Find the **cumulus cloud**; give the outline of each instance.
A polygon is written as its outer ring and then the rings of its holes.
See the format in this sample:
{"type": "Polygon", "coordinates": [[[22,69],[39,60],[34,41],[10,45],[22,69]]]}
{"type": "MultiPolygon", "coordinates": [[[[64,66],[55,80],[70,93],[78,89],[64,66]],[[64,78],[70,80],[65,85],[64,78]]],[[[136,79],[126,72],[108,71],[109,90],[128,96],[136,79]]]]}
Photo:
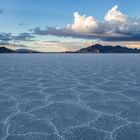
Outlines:
{"type": "Polygon", "coordinates": [[[118,10],[118,6],[116,5],[110,10],[109,10],[107,14],[106,13],[104,20],[105,18],[105,21],[112,23],[118,23],[125,24],[127,21],[127,16],[122,13],[118,10]]]}
{"type": "Polygon", "coordinates": [[[112,9],[108,11],[104,18],[104,21],[102,22],[97,21],[94,17],[91,16],[81,15],[77,12],[74,13],[74,22],[71,24],[67,25],[63,28],[53,27],[47,27],[46,29],[42,29],[39,27],[35,28],[33,32],[38,35],[52,35],[62,37],[84,38],[87,39],[97,39],[105,41],[140,41],[140,19],[132,18],[124,14],[119,10],[117,5],[115,5],[112,9]]]}
{"type": "Polygon", "coordinates": [[[67,27],[77,32],[89,32],[95,28],[95,30],[98,26],[98,23],[97,22],[92,16],[86,17],[86,15],[79,15],[78,11],[77,13],[76,11],[74,14],[74,23],[72,25],[68,25],[67,27]]]}

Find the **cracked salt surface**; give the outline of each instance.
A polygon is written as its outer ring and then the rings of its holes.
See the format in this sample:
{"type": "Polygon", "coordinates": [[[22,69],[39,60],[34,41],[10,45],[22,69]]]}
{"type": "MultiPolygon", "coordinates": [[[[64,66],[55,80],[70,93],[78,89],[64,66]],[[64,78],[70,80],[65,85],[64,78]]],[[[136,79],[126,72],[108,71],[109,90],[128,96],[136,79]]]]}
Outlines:
{"type": "Polygon", "coordinates": [[[140,75],[139,77],[140,67],[139,63],[140,56],[132,54],[108,54],[104,55],[86,54],[29,54],[20,54],[12,55],[2,54],[0,57],[0,133],[0,140],[140,140],[140,75]]]}

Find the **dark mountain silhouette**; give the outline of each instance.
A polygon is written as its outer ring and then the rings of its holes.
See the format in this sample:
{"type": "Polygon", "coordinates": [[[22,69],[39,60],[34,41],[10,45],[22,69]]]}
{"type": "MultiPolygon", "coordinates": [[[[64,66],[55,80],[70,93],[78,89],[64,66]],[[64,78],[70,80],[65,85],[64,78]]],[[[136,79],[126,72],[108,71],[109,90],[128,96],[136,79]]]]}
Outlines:
{"type": "Polygon", "coordinates": [[[35,50],[23,49],[14,50],[4,47],[0,47],[0,53],[39,53],[41,52],[33,51],[35,50]]]}
{"type": "MultiPolygon", "coordinates": [[[[135,49],[119,46],[120,45],[114,46],[105,46],[98,44],[94,44],[96,45],[93,45],[89,47],[80,49],[80,50],[72,52],[70,53],[140,53],[140,49],[135,49]]],[[[66,52],[69,53],[71,52],[66,52]]]]}
{"type": "MultiPolygon", "coordinates": [[[[105,46],[98,44],[96,44],[89,47],[85,48],[83,48],[81,49],[76,51],[70,52],[64,52],[67,53],[140,53],[140,49],[136,49],[135,47],[135,49],[119,46],[120,45],[114,46],[105,46]]],[[[42,53],[44,52],[33,51],[35,50],[24,49],[12,50],[5,47],[0,47],[0,53],[42,53]]]]}
{"type": "Polygon", "coordinates": [[[38,52],[33,50],[25,49],[19,49],[14,52],[19,53],[40,53],[38,52]]]}
{"type": "Polygon", "coordinates": [[[5,47],[0,47],[0,53],[14,53],[14,51],[5,47]]]}

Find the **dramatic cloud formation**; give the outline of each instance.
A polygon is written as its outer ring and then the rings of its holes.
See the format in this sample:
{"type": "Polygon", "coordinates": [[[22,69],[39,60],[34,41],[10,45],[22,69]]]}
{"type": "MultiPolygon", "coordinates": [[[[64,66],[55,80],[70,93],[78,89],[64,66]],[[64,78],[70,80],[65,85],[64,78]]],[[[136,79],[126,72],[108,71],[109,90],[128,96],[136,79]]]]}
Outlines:
{"type": "Polygon", "coordinates": [[[104,22],[99,22],[96,20],[91,16],[87,17],[86,15],[79,15],[78,11],[74,13],[74,23],[72,24],[70,24],[63,28],[53,27],[48,27],[45,29],[44,30],[40,29],[40,27],[35,28],[33,32],[37,35],[52,35],[62,37],[84,38],[87,39],[98,39],[104,41],[140,41],[140,19],[133,18],[129,17],[118,10],[118,6],[117,5],[112,8],[112,9],[108,11],[106,15],[105,14],[104,22]]]}
{"type": "MultiPolygon", "coordinates": [[[[90,46],[90,45],[98,43],[104,45],[119,45],[131,47],[136,48],[134,47],[139,48],[140,44],[140,18],[133,18],[123,13],[119,10],[117,5],[116,5],[105,14],[104,19],[102,22],[98,21],[98,20],[91,16],[81,15],[77,12],[74,13],[74,19],[72,23],[67,25],[62,28],[56,27],[50,27],[48,26],[44,29],[39,28],[41,27],[37,27],[33,29],[26,33],[27,32],[16,34],[0,32],[0,46],[4,46],[9,47],[14,49],[23,48],[34,49],[32,50],[53,52],[70,51],[77,50],[84,47],[90,46]],[[59,37],[68,37],[67,40],[63,39],[63,38],[60,39],[59,37]],[[49,37],[47,38],[48,35],[57,36],[57,37],[49,37]]],[[[23,26],[24,24],[25,23],[21,23],[18,25],[23,26]]],[[[0,13],[4,12],[0,9],[0,13]]]]}

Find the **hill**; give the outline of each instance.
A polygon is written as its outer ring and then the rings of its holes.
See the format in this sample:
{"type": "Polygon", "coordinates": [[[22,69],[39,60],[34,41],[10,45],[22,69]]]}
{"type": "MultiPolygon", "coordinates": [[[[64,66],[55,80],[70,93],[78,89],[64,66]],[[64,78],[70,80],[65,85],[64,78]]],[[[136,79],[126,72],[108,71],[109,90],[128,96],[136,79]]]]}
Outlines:
{"type": "Polygon", "coordinates": [[[15,51],[7,48],[5,47],[0,47],[0,53],[14,53],[15,51]]]}
{"type": "Polygon", "coordinates": [[[33,51],[35,50],[23,49],[19,49],[14,52],[19,53],[39,53],[41,52],[33,51]]]}
{"type": "Polygon", "coordinates": [[[40,53],[42,52],[33,51],[35,50],[23,49],[14,50],[4,47],[0,47],[0,53],[40,53]]]}
{"type": "MultiPolygon", "coordinates": [[[[114,46],[104,46],[99,44],[95,44],[95,45],[90,46],[86,48],[83,48],[77,51],[71,52],[74,53],[140,53],[140,49],[135,49],[119,46],[120,45],[114,46]]],[[[68,51],[67,53],[69,53],[68,51]]]]}

